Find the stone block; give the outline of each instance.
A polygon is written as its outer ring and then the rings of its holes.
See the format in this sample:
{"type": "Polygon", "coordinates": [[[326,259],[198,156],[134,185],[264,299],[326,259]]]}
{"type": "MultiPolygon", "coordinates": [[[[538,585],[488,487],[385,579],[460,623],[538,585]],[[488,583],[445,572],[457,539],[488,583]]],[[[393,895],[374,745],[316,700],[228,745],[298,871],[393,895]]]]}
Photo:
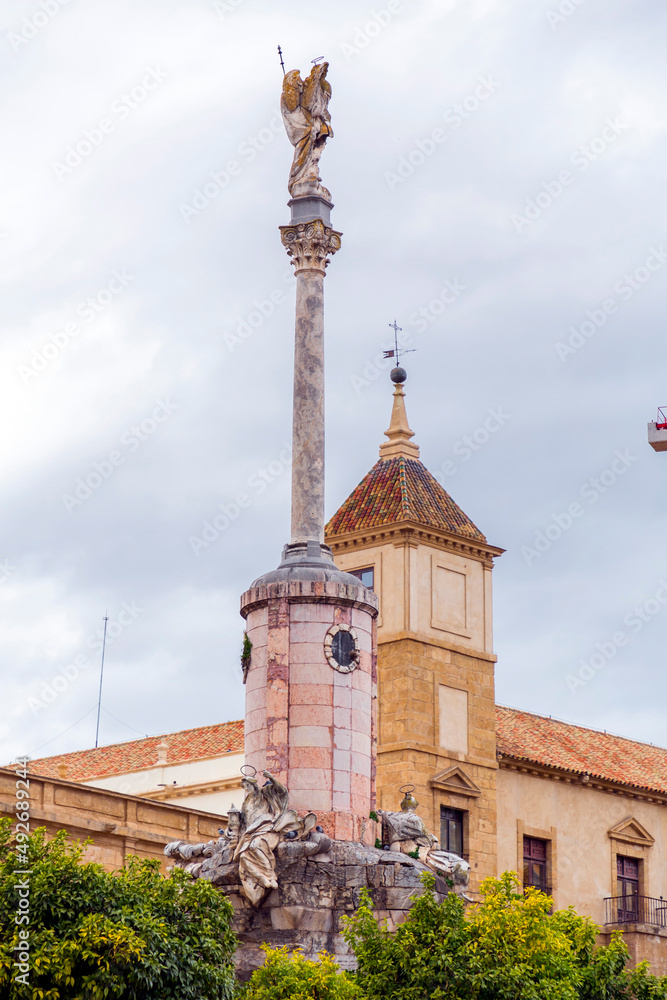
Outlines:
{"type": "Polygon", "coordinates": [[[292,747],[289,751],[289,764],[290,768],[295,768],[322,769],[331,770],[332,766],[332,750],[328,748],[315,747],[297,748],[292,747]]]}
{"type": "Polygon", "coordinates": [[[370,758],[371,754],[371,740],[370,729],[366,732],[358,732],[353,730],[351,733],[351,747],[352,751],[362,754],[370,758]]]}
{"type": "Polygon", "coordinates": [[[410,910],[412,903],[411,896],[423,893],[423,887],[419,882],[414,886],[404,888],[396,887],[384,889],[387,909],[395,910],[410,910]]]}
{"type": "Polygon", "coordinates": [[[331,705],[334,692],[332,685],[323,684],[305,683],[295,683],[291,679],[289,693],[289,700],[290,706],[300,705],[304,706],[308,705],[325,706],[331,705]]]}
{"type": "MultiPolygon", "coordinates": [[[[295,730],[301,727],[331,727],[334,723],[334,713],[338,710],[333,709],[331,705],[321,704],[309,704],[303,705],[295,704],[290,707],[289,718],[291,734],[294,734],[295,730]]],[[[330,746],[330,737],[328,737],[329,741],[330,746]]]]}
{"type": "Polygon", "coordinates": [[[266,726],[266,718],[267,714],[265,708],[255,709],[256,710],[246,712],[245,719],[245,733],[248,734],[264,729],[266,726]]]}
{"type": "Polygon", "coordinates": [[[348,680],[348,683],[344,685],[340,684],[334,684],[333,693],[333,701],[334,707],[351,709],[352,701],[352,689],[348,680]]]}
{"type": "Polygon", "coordinates": [[[344,879],[344,884],[346,888],[359,887],[368,887],[368,866],[364,865],[347,865],[343,867],[345,872],[344,879]]]}
{"type": "Polygon", "coordinates": [[[333,712],[333,725],[337,728],[348,730],[351,728],[351,722],[352,714],[351,709],[339,707],[334,707],[333,712]]]}
{"type": "MultiPolygon", "coordinates": [[[[322,684],[327,686],[331,686],[331,674],[335,673],[329,665],[324,656],[323,646],[320,650],[321,658],[315,661],[304,660],[294,657],[290,665],[290,683],[301,684],[322,684]]],[[[303,646],[301,648],[300,656],[303,651],[303,646]]]]}
{"type": "Polygon", "coordinates": [[[245,709],[246,715],[250,712],[260,709],[265,711],[266,702],[265,689],[257,687],[253,689],[246,688],[245,709]]]}
{"type": "Polygon", "coordinates": [[[358,669],[353,671],[350,675],[352,683],[352,689],[364,691],[370,695],[372,690],[372,679],[369,671],[360,669],[358,669]]]}
{"type": "Polygon", "coordinates": [[[308,787],[301,789],[295,789],[292,783],[293,794],[290,795],[290,805],[299,812],[306,812],[313,811],[317,813],[326,832],[330,835],[332,834],[321,820],[321,813],[332,810],[332,795],[331,791],[320,787],[308,787]]]}
{"type": "Polygon", "coordinates": [[[329,604],[314,602],[300,602],[291,605],[290,612],[290,623],[301,622],[319,622],[333,625],[334,611],[333,605],[329,604]]]}
{"type": "Polygon", "coordinates": [[[348,812],[352,811],[352,806],[350,792],[348,791],[333,791],[332,796],[332,807],[335,812],[348,812]]]}
{"type": "Polygon", "coordinates": [[[349,795],[351,782],[349,770],[333,770],[333,792],[343,792],[349,795]]]}
{"type": "Polygon", "coordinates": [[[335,750],[349,751],[351,748],[351,731],[346,729],[341,729],[334,727],[333,734],[333,745],[335,750]]]}
{"type": "Polygon", "coordinates": [[[297,643],[303,643],[322,644],[328,627],[325,623],[313,622],[298,622],[292,621],[290,625],[290,642],[292,646],[297,643]]]}
{"type": "Polygon", "coordinates": [[[290,726],[289,737],[289,741],[290,747],[323,747],[332,749],[332,735],[331,728],[326,726],[308,725],[290,726]]]}
{"type": "MultiPolygon", "coordinates": [[[[331,672],[331,668],[326,660],[324,650],[323,642],[304,642],[292,644],[290,648],[290,666],[292,667],[296,664],[320,664],[325,667],[331,672]]],[[[315,678],[311,678],[314,682],[318,682],[315,678]]]]}
{"type": "Polygon", "coordinates": [[[367,755],[352,751],[351,756],[351,768],[352,772],[370,778],[371,770],[371,764],[370,759],[367,755]]]}
{"type": "Polygon", "coordinates": [[[330,909],[314,908],[296,905],[276,907],[271,910],[271,923],[274,929],[281,930],[295,929],[307,931],[322,932],[327,932],[331,930],[332,922],[332,914],[330,909]]]}

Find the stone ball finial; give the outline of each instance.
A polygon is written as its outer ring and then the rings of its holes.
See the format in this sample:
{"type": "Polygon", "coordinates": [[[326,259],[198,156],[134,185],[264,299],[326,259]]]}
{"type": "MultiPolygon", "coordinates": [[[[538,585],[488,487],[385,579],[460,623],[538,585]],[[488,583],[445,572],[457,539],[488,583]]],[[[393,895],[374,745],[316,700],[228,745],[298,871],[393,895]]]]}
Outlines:
{"type": "Polygon", "coordinates": [[[405,382],[407,378],[407,373],[405,369],[399,366],[397,366],[391,370],[390,374],[390,378],[393,383],[397,384],[401,384],[405,382]]]}

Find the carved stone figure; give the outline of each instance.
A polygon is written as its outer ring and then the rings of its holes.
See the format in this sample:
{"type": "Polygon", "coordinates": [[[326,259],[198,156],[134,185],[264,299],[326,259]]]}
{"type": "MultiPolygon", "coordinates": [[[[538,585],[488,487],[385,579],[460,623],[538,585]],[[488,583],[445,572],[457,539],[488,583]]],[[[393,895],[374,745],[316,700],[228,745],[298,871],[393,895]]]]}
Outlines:
{"type": "Polygon", "coordinates": [[[319,173],[319,161],[327,138],[333,136],[328,109],[328,103],[331,96],[331,88],[326,78],[328,62],[316,64],[306,79],[302,81],[299,70],[292,70],[284,75],[281,103],[281,110],[285,127],[289,140],[295,148],[288,184],[290,195],[294,198],[304,196],[319,196],[331,202],[331,193],[322,185],[319,173]]]}
{"type": "Polygon", "coordinates": [[[391,850],[418,857],[421,862],[435,872],[452,878],[455,885],[464,887],[468,885],[470,870],[470,866],[464,859],[453,853],[440,850],[438,840],[427,829],[422,819],[416,813],[418,803],[408,791],[401,803],[401,812],[392,812],[377,810],[382,822],[383,842],[388,844],[391,850]]]}
{"type": "Polygon", "coordinates": [[[325,855],[331,846],[331,840],[316,826],[317,816],[310,812],[302,819],[288,805],[288,791],[269,771],[263,771],[266,782],[262,787],[254,778],[244,777],[241,784],[246,792],[242,810],[230,809],[227,829],[217,841],[193,845],[178,840],[169,844],[163,849],[166,856],[189,862],[184,868],[194,877],[208,878],[214,885],[240,881],[243,893],[253,906],[258,906],[270,889],[277,887],[275,853],[280,843],[283,849],[280,855],[292,858],[325,855]]]}

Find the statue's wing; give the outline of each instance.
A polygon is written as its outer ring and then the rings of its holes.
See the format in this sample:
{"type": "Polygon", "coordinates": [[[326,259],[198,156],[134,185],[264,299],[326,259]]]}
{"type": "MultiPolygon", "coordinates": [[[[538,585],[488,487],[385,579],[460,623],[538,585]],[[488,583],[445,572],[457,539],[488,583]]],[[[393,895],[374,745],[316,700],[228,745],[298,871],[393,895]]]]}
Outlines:
{"type": "Polygon", "coordinates": [[[294,112],[299,105],[303,84],[298,70],[294,70],[284,75],[281,104],[283,112],[294,112]]]}

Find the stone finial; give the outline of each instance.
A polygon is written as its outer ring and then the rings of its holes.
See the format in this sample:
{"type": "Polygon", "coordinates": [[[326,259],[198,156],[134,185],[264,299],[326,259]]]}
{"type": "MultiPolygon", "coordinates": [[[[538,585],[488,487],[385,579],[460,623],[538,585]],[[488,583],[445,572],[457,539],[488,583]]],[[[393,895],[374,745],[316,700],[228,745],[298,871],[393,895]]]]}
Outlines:
{"type": "Polygon", "coordinates": [[[158,756],[156,763],[158,765],[162,765],[167,764],[167,753],[169,744],[165,741],[163,741],[157,745],[158,756]]]}
{"type": "Polygon", "coordinates": [[[379,453],[382,460],[386,460],[401,456],[412,459],[419,459],[420,452],[419,446],[411,442],[414,433],[409,427],[404,400],[405,394],[401,384],[396,384],[393,395],[393,405],[389,429],[384,432],[389,440],[380,445],[379,453]]]}
{"type": "Polygon", "coordinates": [[[68,772],[68,764],[65,762],[59,762],[56,766],[57,771],[58,775],[61,779],[66,779],[68,772]]]}

